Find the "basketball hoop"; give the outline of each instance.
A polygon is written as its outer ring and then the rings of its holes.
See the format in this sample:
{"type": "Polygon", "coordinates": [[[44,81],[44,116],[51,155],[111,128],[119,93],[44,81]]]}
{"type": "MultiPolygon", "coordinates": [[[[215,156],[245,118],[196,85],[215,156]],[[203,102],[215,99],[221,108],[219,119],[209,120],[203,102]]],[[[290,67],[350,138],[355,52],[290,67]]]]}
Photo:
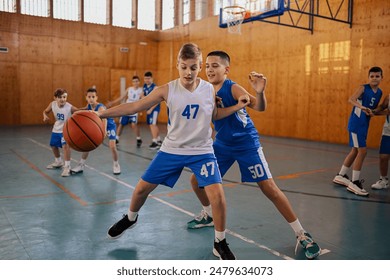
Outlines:
{"type": "Polygon", "coordinates": [[[247,13],[245,8],[240,6],[228,6],[223,8],[223,15],[226,20],[227,25],[228,29],[228,32],[234,34],[241,34],[241,26],[245,18],[247,13]]]}

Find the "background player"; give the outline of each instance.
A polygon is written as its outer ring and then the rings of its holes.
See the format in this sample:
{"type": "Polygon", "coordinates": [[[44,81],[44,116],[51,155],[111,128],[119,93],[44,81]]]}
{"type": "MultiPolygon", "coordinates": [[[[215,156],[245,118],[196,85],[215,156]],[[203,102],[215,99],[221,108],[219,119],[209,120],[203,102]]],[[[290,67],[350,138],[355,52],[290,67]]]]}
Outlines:
{"type": "MultiPolygon", "coordinates": [[[[121,172],[120,164],[118,160],[119,158],[116,146],[116,125],[113,118],[108,118],[103,122],[106,128],[106,132],[109,139],[109,146],[112,154],[113,162],[113,174],[118,176],[121,172]]],[[[105,110],[103,103],[98,103],[98,99],[97,90],[94,88],[88,88],[86,95],[86,100],[88,104],[84,109],[89,110],[98,111],[100,112],[105,110]]],[[[72,174],[82,173],[84,170],[86,160],[89,154],[88,152],[83,152],[81,158],[79,162],[75,168],[71,169],[72,174]]]]}
{"type": "Polygon", "coordinates": [[[63,167],[63,170],[61,176],[65,177],[70,176],[70,147],[65,141],[63,137],[63,127],[68,118],[72,115],[72,113],[78,110],[78,109],[69,103],[67,101],[68,94],[66,90],[61,88],[57,88],[54,93],[54,99],[43,112],[43,121],[47,122],[51,119],[47,114],[53,113],[55,120],[53,127],[50,141],[50,145],[52,149],[55,159],[55,161],[47,166],[47,169],[57,169],[63,167]],[[61,157],[59,148],[63,148],[63,154],[65,162],[65,166],[61,157]]]}
{"type": "MultiPolygon", "coordinates": [[[[114,104],[120,101],[124,101],[128,103],[134,102],[140,99],[144,96],[143,94],[143,90],[140,86],[140,78],[137,76],[132,76],[132,84],[133,86],[126,89],[126,94],[108,103],[107,106],[110,107],[114,104]]],[[[130,124],[133,131],[136,136],[137,147],[141,147],[142,141],[140,131],[138,125],[138,113],[135,114],[121,117],[118,125],[116,139],[118,144],[124,125],[130,124]]]]}

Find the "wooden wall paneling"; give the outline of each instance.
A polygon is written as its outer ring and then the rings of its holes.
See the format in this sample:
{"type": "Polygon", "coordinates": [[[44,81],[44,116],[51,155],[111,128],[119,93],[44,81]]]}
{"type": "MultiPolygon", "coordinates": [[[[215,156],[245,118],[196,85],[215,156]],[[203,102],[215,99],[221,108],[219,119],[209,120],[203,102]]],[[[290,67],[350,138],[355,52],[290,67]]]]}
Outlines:
{"type": "Polygon", "coordinates": [[[16,125],[20,123],[20,108],[19,106],[20,102],[19,81],[20,81],[18,72],[19,64],[16,62],[6,62],[0,61],[0,93],[0,110],[1,114],[0,123],[2,125],[16,125]]]}
{"type": "Polygon", "coordinates": [[[83,74],[82,67],[78,65],[53,65],[52,88],[53,93],[56,88],[65,88],[68,93],[68,102],[77,107],[82,107],[86,105],[85,95],[87,88],[83,88],[83,74]]]}
{"type": "Polygon", "coordinates": [[[6,32],[0,31],[0,46],[3,47],[7,47],[9,52],[5,53],[0,53],[0,61],[7,62],[17,62],[19,59],[19,35],[16,33],[6,32]]]}
{"type": "Polygon", "coordinates": [[[107,67],[111,67],[112,65],[113,59],[112,48],[110,44],[97,42],[87,41],[86,40],[83,44],[82,59],[82,65],[87,66],[107,67]]]}
{"type": "Polygon", "coordinates": [[[43,111],[54,98],[52,86],[52,65],[50,64],[36,63],[24,62],[20,64],[20,120],[21,124],[42,124],[43,119],[42,114],[43,111]]]}
{"type": "Polygon", "coordinates": [[[74,40],[54,37],[52,40],[52,49],[53,55],[52,62],[53,64],[76,65],[81,65],[83,58],[83,54],[84,50],[82,42],[78,40],[74,40]]]}
{"type": "Polygon", "coordinates": [[[52,63],[53,51],[53,37],[43,36],[38,35],[39,33],[35,35],[29,35],[19,34],[19,58],[21,62],[26,62],[47,63],[52,63]]]}

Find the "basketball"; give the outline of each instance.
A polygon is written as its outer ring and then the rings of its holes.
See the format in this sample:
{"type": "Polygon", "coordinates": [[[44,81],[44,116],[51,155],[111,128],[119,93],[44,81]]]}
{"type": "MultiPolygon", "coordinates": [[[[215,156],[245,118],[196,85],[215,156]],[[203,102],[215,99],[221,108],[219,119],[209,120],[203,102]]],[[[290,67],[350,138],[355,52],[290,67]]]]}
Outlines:
{"type": "Polygon", "coordinates": [[[63,135],[65,140],[69,145],[73,149],[80,152],[87,152],[91,151],[95,149],[103,142],[105,135],[105,130],[103,121],[94,113],[90,111],[81,111],[74,114],[68,119],[64,125],[63,130],[63,135]]]}

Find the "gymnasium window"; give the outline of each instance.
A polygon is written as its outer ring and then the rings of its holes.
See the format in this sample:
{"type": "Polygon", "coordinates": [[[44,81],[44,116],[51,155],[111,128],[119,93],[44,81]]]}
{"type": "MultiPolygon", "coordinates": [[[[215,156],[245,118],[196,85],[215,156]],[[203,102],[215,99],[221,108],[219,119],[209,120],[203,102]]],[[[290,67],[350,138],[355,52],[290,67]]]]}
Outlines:
{"type": "Polygon", "coordinates": [[[81,0],[53,0],[53,18],[67,20],[75,21],[79,21],[80,20],[81,8],[81,0]]]}
{"type": "Polygon", "coordinates": [[[132,4],[133,6],[132,0],[112,0],[113,9],[112,14],[112,25],[115,26],[130,28],[133,27],[132,24],[132,4]]]}
{"type": "Polygon", "coordinates": [[[49,17],[50,13],[50,11],[49,0],[21,0],[20,4],[21,6],[21,14],[36,16],[47,17],[49,17]]]}
{"type": "Polygon", "coordinates": [[[190,0],[183,0],[182,4],[183,6],[183,24],[188,24],[190,20],[190,0]]]}
{"type": "Polygon", "coordinates": [[[7,12],[16,13],[16,0],[0,0],[0,11],[7,12]]]}
{"type": "Polygon", "coordinates": [[[208,6],[208,1],[206,0],[196,0],[195,5],[195,20],[199,20],[204,18],[207,16],[208,6]]]}
{"type": "Polygon", "coordinates": [[[98,24],[107,24],[109,19],[108,14],[109,8],[109,4],[107,0],[84,0],[84,22],[86,22],[98,24]]]}
{"type": "Polygon", "coordinates": [[[138,0],[138,21],[137,28],[140,29],[147,30],[151,30],[151,31],[155,30],[155,0],[138,0]]]}
{"type": "Polygon", "coordinates": [[[162,30],[164,30],[169,29],[174,27],[175,12],[175,4],[174,6],[175,1],[173,0],[163,0],[162,9],[162,30]]]}

